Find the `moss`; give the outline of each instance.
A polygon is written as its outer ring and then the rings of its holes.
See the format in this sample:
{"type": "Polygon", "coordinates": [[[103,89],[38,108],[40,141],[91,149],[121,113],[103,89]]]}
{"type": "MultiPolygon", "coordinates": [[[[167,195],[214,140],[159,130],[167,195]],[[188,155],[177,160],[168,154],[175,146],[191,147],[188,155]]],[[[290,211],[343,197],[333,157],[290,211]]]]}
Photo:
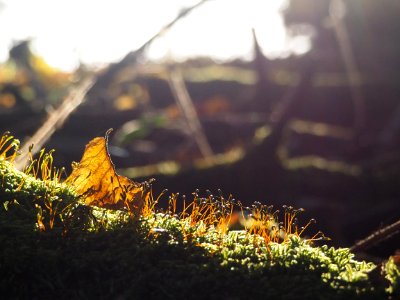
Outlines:
{"type": "Polygon", "coordinates": [[[282,243],[266,241],[264,237],[245,230],[225,231],[202,218],[195,222],[190,218],[180,219],[172,213],[152,212],[133,222],[127,211],[102,209],[83,205],[70,187],[55,180],[41,180],[14,169],[12,162],[0,158],[0,242],[2,246],[0,252],[0,292],[3,298],[58,298],[141,299],[145,298],[182,299],[266,299],[270,298],[283,299],[388,299],[398,297],[400,271],[391,259],[382,270],[388,281],[375,281],[370,274],[378,267],[371,263],[357,261],[349,250],[332,248],[325,245],[317,246],[295,234],[289,234],[282,243]]]}
{"type": "Polygon", "coordinates": [[[393,296],[393,299],[400,298],[400,268],[395,264],[394,259],[395,258],[390,258],[384,266],[384,273],[386,274],[386,278],[390,283],[390,284],[387,289],[388,293],[393,296]]]}

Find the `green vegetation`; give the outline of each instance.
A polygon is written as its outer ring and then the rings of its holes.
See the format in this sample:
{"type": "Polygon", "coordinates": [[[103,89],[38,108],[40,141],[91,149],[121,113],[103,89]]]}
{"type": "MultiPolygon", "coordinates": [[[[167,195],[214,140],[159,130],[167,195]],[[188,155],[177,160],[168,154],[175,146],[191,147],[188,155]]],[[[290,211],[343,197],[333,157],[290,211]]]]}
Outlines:
{"type": "Polygon", "coordinates": [[[297,227],[294,220],[299,210],[285,208],[281,225],[278,221],[278,213],[258,202],[248,209],[255,221],[241,230],[228,229],[235,207],[241,207],[234,200],[211,196],[203,198],[194,193],[194,199],[179,212],[177,208],[177,194],[169,197],[169,207],[166,211],[156,210],[157,199],[147,198],[140,218],[133,218],[128,210],[113,210],[84,205],[84,201],[74,193],[73,188],[61,182],[61,172],[53,168],[51,153],[44,153],[23,172],[17,171],[12,164],[19,144],[11,137],[4,135],[0,142],[0,241],[1,245],[0,266],[0,292],[3,299],[11,298],[120,299],[217,299],[334,299],[396,299],[399,295],[400,271],[392,259],[382,266],[355,260],[349,249],[336,249],[325,245],[319,246],[313,245],[321,234],[309,239],[300,238],[303,229],[297,227]]]}

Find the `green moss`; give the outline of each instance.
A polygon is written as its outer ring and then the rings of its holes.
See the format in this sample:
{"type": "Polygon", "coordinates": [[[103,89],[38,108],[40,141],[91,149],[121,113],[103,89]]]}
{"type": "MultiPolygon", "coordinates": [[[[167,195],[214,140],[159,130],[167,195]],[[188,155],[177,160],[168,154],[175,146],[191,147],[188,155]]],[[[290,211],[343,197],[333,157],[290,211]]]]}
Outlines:
{"type": "Polygon", "coordinates": [[[390,284],[387,289],[387,292],[393,296],[393,299],[400,298],[400,270],[398,266],[394,263],[394,259],[390,258],[386,264],[384,266],[384,273],[386,274],[386,278],[390,283],[390,284]]]}
{"type": "Polygon", "coordinates": [[[189,222],[182,222],[175,216],[165,213],[155,213],[134,222],[129,217],[127,212],[102,209],[83,205],[70,187],[55,181],[41,181],[16,170],[10,162],[0,159],[0,245],[0,293],[3,298],[58,298],[141,299],[145,298],[198,299],[303,299],[390,299],[399,296],[400,271],[391,259],[382,270],[388,281],[375,281],[371,275],[377,267],[371,263],[357,261],[348,249],[335,249],[325,245],[317,247],[295,235],[290,236],[285,243],[266,243],[261,237],[242,230],[223,233],[213,226],[207,226],[201,220],[194,225],[189,222]],[[49,223],[53,215],[55,219],[52,230],[49,223]],[[39,219],[46,228],[41,230],[39,219]]]}

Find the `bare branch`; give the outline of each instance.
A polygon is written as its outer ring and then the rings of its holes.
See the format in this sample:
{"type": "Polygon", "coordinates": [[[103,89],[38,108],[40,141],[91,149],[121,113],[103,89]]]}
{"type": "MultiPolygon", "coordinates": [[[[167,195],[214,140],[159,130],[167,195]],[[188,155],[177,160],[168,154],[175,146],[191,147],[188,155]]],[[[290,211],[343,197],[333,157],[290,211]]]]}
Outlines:
{"type": "Polygon", "coordinates": [[[32,154],[37,153],[43,146],[56,130],[62,126],[69,116],[79,105],[83,103],[88,90],[92,87],[93,81],[93,77],[85,80],[77,87],[71,90],[68,95],[57,109],[49,114],[47,119],[31,138],[28,139],[21,148],[22,154],[15,159],[15,164],[16,168],[21,170],[28,162],[28,152],[31,145],[35,145],[35,149],[32,149],[32,154]]]}
{"type": "Polygon", "coordinates": [[[213,155],[213,152],[209,144],[199,119],[195,108],[188,92],[185,85],[181,72],[180,73],[177,69],[173,69],[168,72],[168,82],[171,89],[174,97],[178,106],[181,111],[201,153],[202,153],[203,157],[209,157],[213,155]]]}
{"type": "Polygon", "coordinates": [[[342,0],[332,0],[330,6],[330,17],[332,21],[336,36],[344,63],[348,79],[352,99],[354,107],[354,125],[357,135],[365,127],[366,117],[365,99],[361,87],[361,79],[359,70],[358,70],[348,31],[344,23],[343,19],[345,12],[345,5],[342,0]]]}
{"type": "Polygon", "coordinates": [[[85,80],[78,86],[70,92],[59,107],[55,111],[50,114],[48,118],[30,139],[24,143],[21,149],[23,154],[16,160],[16,167],[21,169],[26,165],[27,161],[28,151],[32,144],[36,146],[32,151],[32,155],[36,154],[50,138],[55,131],[62,126],[69,116],[78,106],[84,102],[86,95],[99,86],[101,86],[105,78],[113,77],[116,74],[128,64],[131,63],[135,64],[138,56],[143,53],[146,48],[156,39],[167,31],[176,23],[195,9],[199,7],[209,0],[202,0],[196,4],[182,11],[169,23],[162,28],[139,48],[135,51],[129,53],[119,62],[115,64],[111,64],[105,72],[89,78],[85,80]]]}
{"type": "Polygon", "coordinates": [[[354,252],[360,252],[364,251],[381,242],[391,237],[396,234],[400,234],[400,220],[399,220],[394,223],[378,230],[374,232],[370,235],[364,239],[357,242],[350,249],[354,252]]]}

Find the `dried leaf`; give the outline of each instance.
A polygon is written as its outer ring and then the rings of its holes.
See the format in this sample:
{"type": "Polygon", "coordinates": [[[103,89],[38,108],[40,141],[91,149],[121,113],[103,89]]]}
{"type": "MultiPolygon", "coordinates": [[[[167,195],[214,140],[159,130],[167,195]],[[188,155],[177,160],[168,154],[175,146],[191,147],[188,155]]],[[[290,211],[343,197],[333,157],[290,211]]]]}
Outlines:
{"type": "Polygon", "coordinates": [[[126,208],[137,216],[141,212],[147,197],[150,197],[150,187],[149,183],[137,183],[123,176],[117,174],[108,151],[108,136],[111,130],[108,130],[105,137],[96,137],[87,144],[82,158],[79,164],[73,166],[73,170],[70,176],[66,179],[66,183],[72,185],[75,189],[85,200],[85,204],[112,209],[119,209],[126,208]]]}

